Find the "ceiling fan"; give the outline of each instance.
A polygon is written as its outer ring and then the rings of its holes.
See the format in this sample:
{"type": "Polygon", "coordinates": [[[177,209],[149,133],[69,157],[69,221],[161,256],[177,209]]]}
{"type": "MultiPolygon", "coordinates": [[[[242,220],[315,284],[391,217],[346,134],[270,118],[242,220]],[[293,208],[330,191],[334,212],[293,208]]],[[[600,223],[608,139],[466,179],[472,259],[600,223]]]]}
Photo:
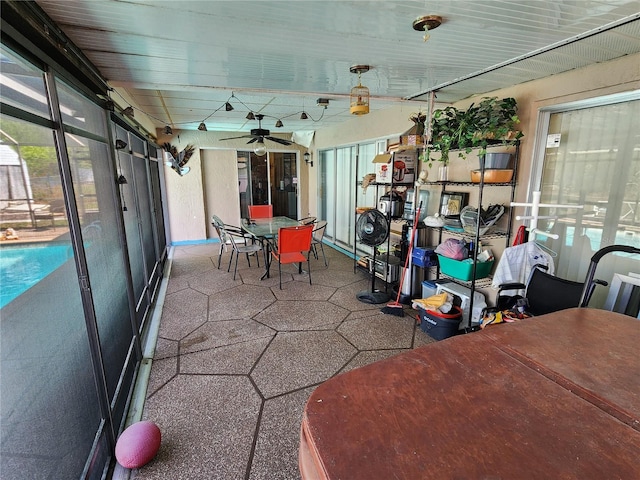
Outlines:
{"type": "Polygon", "coordinates": [[[264,143],[264,138],[280,144],[289,146],[294,142],[287,140],[271,136],[270,135],[270,131],[266,129],[261,129],[261,121],[265,116],[262,114],[256,114],[255,117],[259,122],[259,127],[256,129],[252,129],[250,135],[246,135],[235,137],[224,138],[220,140],[227,140],[243,138],[250,138],[248,144],[256,142],[260,143],[264,143]]]}

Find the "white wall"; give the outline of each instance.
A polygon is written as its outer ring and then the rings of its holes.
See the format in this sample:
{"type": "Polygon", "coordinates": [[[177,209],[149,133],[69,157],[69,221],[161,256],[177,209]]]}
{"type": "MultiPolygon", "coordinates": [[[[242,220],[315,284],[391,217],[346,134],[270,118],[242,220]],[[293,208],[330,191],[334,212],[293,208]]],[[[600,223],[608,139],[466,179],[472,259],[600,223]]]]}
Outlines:
{"type": "Polygon", "coordinates": [[[212,215],[216,215],[226,224],[239,225],[240,215],[237,154],[235,150],[220,150],[200,149],[201,160],[202,180],[204,188],[205,215],[207,231],[207,238],[218,238],[211,222],[212,215]]]}

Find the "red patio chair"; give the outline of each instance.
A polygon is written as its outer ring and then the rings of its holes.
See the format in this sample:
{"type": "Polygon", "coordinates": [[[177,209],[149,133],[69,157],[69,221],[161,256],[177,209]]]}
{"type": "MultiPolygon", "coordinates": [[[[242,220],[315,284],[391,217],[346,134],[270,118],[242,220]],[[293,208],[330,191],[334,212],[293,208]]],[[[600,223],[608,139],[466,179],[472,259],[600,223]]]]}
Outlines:
{"type": "Polygon", "coordinates": [[[270,205],[248,205],[249,216],[251,220],[252,219],[269,218],[273,217],[273,205],[269,204],[270,205]]]}
{"type": "Polygon", "coordinates": [[[282,264],[298,263],[300,274],[302,271],[302,262],[307,261],[309,277],[309,283],[311,284],[310,262],[309,261],[313,229],[313,225],[299,225],[301,226],[285,227],[279,229],[276,248],[272,251],[272,255],[278,262],[279,266],[280,288],[282,290],[282,277],[281,268],[282,264]]]}

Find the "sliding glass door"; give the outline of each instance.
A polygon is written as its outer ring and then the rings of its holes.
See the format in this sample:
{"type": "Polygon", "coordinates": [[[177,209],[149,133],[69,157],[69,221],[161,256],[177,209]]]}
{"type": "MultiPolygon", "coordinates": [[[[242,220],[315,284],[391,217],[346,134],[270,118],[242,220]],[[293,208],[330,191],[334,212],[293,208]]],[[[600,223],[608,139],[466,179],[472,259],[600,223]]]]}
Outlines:
{"type": "Polygon", "coordinates": [[[355,235],[355,206],[376,206],[375,187],[365,189],[358,187],[365,175],[373,171],[372,164],[373,159],[378,151],[386,149],[386,141],[381,140],[377,142],[369,142],[355,145],[320,151],[319,156],[318,217],[328,221],[325,237],[337,245],[350,251],[354,249],[355,235]]]}
{"type": "Polygon", "coordinates": [[[338,246],[349,249],[352,247],[354,234],[354,204],[355,200],[354,187],[356,152],[356,146],[350,146],[320,152],[319,165],[320,170],[319,189],[319,218],[327,221],[327,228],[325,232],[325,237],[331,240],[338,246]]]}
{"type": "Polygon", "coordinates": [[[342,247],[349,249],[353,248],[355,235],[354,224],[355,188],[356,146],[336,148],[336,164],[335,169],[336,175],[334,179],[335,185],[335,243],[342,247]]]}
{"type": "Polygon", "coordinates": [[[297,156],[296,152],[269,152],[270,177],[272,181],[270,185],[271,199],[275,216],[286,216],[294,219],[298,219],[298,193],[297,156]]]}
{"type": "MultiPolygon", "coordinates": [[[[538,221],[538,227],[558,236],[557,240],[540,236],[537,241],[543,243],[556,253],[556,272],[561,277],[583,281],[590,257],[602,247],[614,244],[622,244],[640,247],[640,135],[640,92],[634,98],[614,97],[595,100],[586,105],[559,106],[542,112],[544,129],[539,150],[542,154],[539,179],[542,203],[580,206],[580,208],[542,208],[540,214],[551,218],[538,221]]],[[[608,282],[613,271],[621,273],[640,272],[640,261],[621,255],[611,255],[603,259],[598,270],[608,282]]],[[[606,289],[596,289],[604,294],[606,289]]]]}
{"type": "Polygon", "coordinates": [[[285,216],[298,220],[298,188],[299,184],[297,170],[297,152],[269,152],[263,156],[258,156],[251,152],[240,152],[238,154],[238,173],[241,218],[248,218],[247,205],[261,205],[272,204],[274,216],[285,216]]]}
{"type": "Polygon", "coordinates": [[[325,238],[335,241],[336,235],[335,221],[336,195],[336,187],[335,178],[336,174],[335,149],[320,151],[318,165],[319,170],[318,199],[318,218],[328,221],[325,232],[325,238]]]}

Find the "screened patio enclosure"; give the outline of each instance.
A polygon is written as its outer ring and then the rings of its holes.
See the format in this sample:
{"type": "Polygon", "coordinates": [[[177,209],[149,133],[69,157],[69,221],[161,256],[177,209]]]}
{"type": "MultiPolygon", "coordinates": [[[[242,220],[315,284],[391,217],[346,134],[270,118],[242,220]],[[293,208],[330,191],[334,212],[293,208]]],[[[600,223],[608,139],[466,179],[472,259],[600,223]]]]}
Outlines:
{"type": "Polygon", "coordinates": [[[98,98],[50,68],[28,60],[18,46],[2,43],[1,110],[0,218],[3,232],[10,228],[15,234],[0,241],[0,450],[0,471],[3,479],[54,478],[103,479],[114,464],[113,453],[116,439],[124,425],[142,355],[141,342],[160,283],[167,252],[161,196],[162,170],[161,150],[139,134],[125,120],[104,108],[98,98]],[[122,150],[115,150],[116,138],[127,144],[122,150]],[[115,182],[122,175],[126,182],[115,182]]]}

